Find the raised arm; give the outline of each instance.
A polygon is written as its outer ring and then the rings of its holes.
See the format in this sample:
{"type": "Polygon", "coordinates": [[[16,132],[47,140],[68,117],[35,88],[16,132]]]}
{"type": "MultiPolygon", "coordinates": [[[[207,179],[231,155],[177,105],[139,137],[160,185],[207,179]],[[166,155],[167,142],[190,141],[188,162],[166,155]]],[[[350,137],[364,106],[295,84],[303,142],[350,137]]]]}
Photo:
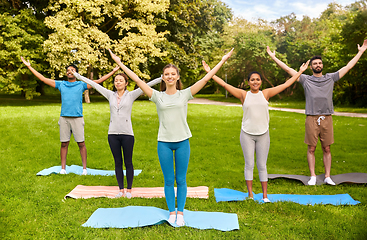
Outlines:
{"type": "Polygon", "coordinates": [[[22,62],[26,65],[33,74],[43,82],[48,85],[55,88],[56,84],[55,85],[55,80],[50,79],[45,77],[33,68],[30,63],[29,60],[27,62],[22,56],[21,58],[22,62]]]}
{"type": "MultiPolygon", "coordinates": [[[[138,88],[134,90],[130,93],[133,94],[134,98],[137,98],[144,93],[143,92],[141,89],[142,88],[138,88]]],[[[160,78],[157,78],[153,80],[148,82],[147,85],[150,86],[150,87],[155,85],[161,82],[162,81],[162,77],[158,77],[160,78]]]]}
{"type": "MultiPolygon", "coordinates": [[[[120,67],[118,66],[116,66],[111,72],[101,77],[101,78],[97,80],[92,80],[97,83],[98,83],[98,84],[103,82],[112,76],[120,67]]],[[[90,88],[90,86],[87,87],[90,88]]]]}
{"type": "Polygon", "coordinates": [[[292,76],[293,76],[298,73],[297,72],[297,71],[291,68],[284,63],[275,56],[275,49],[274,52],[271,52],[269,46],[267,46],[267,52],[271,58],[275,61],[277,65],[287,72],[289,74],[292,76]]]}
{"type": "Polygon", "coordinates": [[[149,98],[151,98],[153,91],[153,89],[143,81],[132,71],[124,65],[121,61],[119,57],[118,57],[109,49],[110,54],[112,58],[120,67],[130,78],[134,81],[149,98]]]}
{"type": "MultiPolygon", "coordinates": [[[[214,75],[212,78],[212,79],[226,90],[235,97],[241,100],[242,104],[243,103],[246,95],[246,91],[243,90],[232,86],[228,84],[220,78],[218,76],[214,75]]],[[[210,71],[210,67],[208,65],[205,61],[202,61],[203,66],[206,72],[208,72],[210,71]]]]}
{"type": "Polygon", "coordinates": [[[88,86],[90,86],[94,88],[106,98],[109,99],[109,90],[100,85],[95,81],[93,81],[83,76],[82,76],[78,73],[73,70],[72,71],[74,75],[77,79],[82,81],[88,84],[88,86]]]}
{"type": "Polygon", "coordinates": [[[364,52],[367,48],[367,39],[365,40],[364,40],[363,44],[361,47],[358,43],[358,52],[354,58],[348,62],[348,64],[339,70],[339,78],[342,78],[349,70],[353,68],[360,58],[364,52]]]}
{"type": "Polygon", "coordinates": [[[194,95],[202,89],[205,85],[216,73],[220,68],[229,58],[231,56],[234,49],[233,48],[230,52],[223,56],[221,61],[212,69],[200,80],[190,87],[191,93],[193,95],[194,95]]]}
{"type": "Polygon", "coordinates": [[[266,89],[263,90],[264,97],[268,100],[270,98],[283,91],[294,83],[307,68],[309,64],[310,60],[306,61],[308,62],[302,64],[299,71],[288,80],[284,83],[275,87],[266,89]]]}

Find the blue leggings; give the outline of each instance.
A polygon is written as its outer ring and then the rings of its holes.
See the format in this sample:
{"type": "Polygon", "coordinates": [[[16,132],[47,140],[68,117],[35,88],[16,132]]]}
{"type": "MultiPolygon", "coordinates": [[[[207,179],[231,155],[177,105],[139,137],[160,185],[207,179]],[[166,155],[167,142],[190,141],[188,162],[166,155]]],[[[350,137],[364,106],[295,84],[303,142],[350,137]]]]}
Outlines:
{"type": "Polygon", "coordinates": [[[158,155],[161,167],[164,177],[164,189],[166,201],[170,212],[175,212],[175,196],[174,185],[175,175],[173,163],[173,153],[174,151],[175,167],[176,172],[177,194],[177,210],[183,212],[186,200],[187,190],[186,177],[190,155],[190,147],[189,140],[187,139],[180,142],[164,142],[158,141],[158,148],[157,146],[158,155]]]}

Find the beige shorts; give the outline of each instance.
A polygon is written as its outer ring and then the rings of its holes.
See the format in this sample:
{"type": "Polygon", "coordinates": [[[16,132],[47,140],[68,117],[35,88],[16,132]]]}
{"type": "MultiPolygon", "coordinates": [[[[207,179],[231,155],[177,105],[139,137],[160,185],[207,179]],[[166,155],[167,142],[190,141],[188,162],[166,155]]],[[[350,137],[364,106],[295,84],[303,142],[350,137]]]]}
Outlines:
{"type": "Polygon", "coordinates": [[[59,124],[60,128],[60,141],[63,142],[69,142],[71,137],[71,134],[73,134],[75,141],[79,143],[80,142],[84,142],[84,121],[83,117],[64,117],[60,116],[58,124],[59,124]]]}
{"type": "Polygon", "coordinates": [[[333,129],[333,125],[332,116],[330,115],[308,115],[307,117],[306,115],[305,130],[305,140],[304,142],[308,145],[312,146],[316,146],[319,138],[321,143],[322,147],[326,147],[329,146],[334,143],[333,129]]]}

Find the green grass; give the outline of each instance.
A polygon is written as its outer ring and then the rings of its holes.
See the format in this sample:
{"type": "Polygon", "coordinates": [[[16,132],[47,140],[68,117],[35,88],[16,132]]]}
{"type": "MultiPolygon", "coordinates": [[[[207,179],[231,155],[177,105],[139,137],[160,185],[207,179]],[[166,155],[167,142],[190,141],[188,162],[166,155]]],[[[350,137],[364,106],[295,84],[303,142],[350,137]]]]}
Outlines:
{"type": "MultiPolygon", "coordinates": [[[[65,175],[36,176],[37,171],[60,164],[59,153],[60,148],[58,122],[60,110],[59,98],[49,97],[26,101],[19,99],[0,98],[0,151],[1,161],[0,184],[0,239],[182,239],[365,239],[367,235],[367,189],[365,184],[343,184],[336,186],[304,186],[301,182],[283,179],[269,180],[269,194],[348,194],[362,203],[355,206],[340,206],[324,205],[306,206],[288,202],[261,204],[251,201],[215,203],[214,188],[229,188],[246,192],[245,182],[243,174],[244,162],[239,140],[242,112],[240,107],[232,107],[188,104],[188,120],[193,136],[190,140],[191,148],[191,157],[187,176],[188,186],[200,186],[204,185],[209,187],[209,199],[187,199],[185,209],[196,211],[212,211],[237,213],[241,230],[228,232],[213,230],[199,230],[186,227],[175,229],[166,224],[132,229],[101,229],[85,228],[81,226],[97,208],[122,207],[131,205],[142,206],[151,206],[167,209],[165,199],[63,199],[77,184],[94,185],[117,186],[116,177],[65,175]]],[[[270,133],[271,144],[268,162],[268,173],[275,173],[308,175],[308,167],[306,159],[306,146],[303,142],[305,116],[301,114],[276,111],[271,111],[270,133]]],[[[135,169],[143,169],[142,173],[134,179],[134,187],[152,187],[163,186],[163,178],[156,151],[158,123],[155,105],[148,101],[136,101],[133,108],[133,124],[136,141],[133,160],[135,169]]],[[[335,143],[332,147],[333,164],[332,175],[351,172],[367,172],[365,142],[367,119],[334,116],[335,143]]],[[[107,102],[98,97],[92,99],[92,104],[84,104],[86,146],[88,151],[88,168],[114,170],[113,160],[107,141],[107,133],[109,121],[109,106],[107,102]]],[[[67,165],[82,165],[77,145],[73,139],[70,144],[67,165]]],[[[322,153],[318,145],[316,152],[316,174],[323,174],[322,153]]],[[[254,193],[262,192],[256,168],[254,174],[254,193]]]]}
{"type": "MultiPolygon", "coordinates": [[[[283,99],[276,99],[276,97],[270,99],[269,104],[270,107],[288,108],[299,109],[305,109],[305,101],[303,100],[297,100],[289,98],[283,99]]],[[[217,101],[236,103],[242,103],[238,99],[233,97],[233,96],[226,98],[225,99],[225,95],[221,94],[198,94],[194,97],[201,98],[205,98],[210,100],[217,101]]],[[[357,108],[352,106],[344,105],[335,105],[334,108],[335,112],[342,112],[363,113],[367,113],[367,108],[357,108]]]]}

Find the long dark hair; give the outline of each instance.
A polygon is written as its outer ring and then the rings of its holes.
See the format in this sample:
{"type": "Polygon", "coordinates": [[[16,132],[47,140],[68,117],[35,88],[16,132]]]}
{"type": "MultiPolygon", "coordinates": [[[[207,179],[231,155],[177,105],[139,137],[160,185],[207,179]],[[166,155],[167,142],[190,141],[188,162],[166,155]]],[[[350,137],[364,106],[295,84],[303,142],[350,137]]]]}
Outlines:
{"type": "MultiPolygon", "coordinates": [[[[180,79],[180,75],[178,67],[173,64],[167,64],[163,69],[163,74],[165,70],[165,69],[170,68],[174,68],[176,70],[179,77],[179,78],[176,83],[176,89],[178,90],[182,90],[183,86],[182,87],[182,83],[180,79]]],[[[166,83],[163,81],[161,81],[160,87],[160,91],[165,91],[166,89],[166,83]]]]}

